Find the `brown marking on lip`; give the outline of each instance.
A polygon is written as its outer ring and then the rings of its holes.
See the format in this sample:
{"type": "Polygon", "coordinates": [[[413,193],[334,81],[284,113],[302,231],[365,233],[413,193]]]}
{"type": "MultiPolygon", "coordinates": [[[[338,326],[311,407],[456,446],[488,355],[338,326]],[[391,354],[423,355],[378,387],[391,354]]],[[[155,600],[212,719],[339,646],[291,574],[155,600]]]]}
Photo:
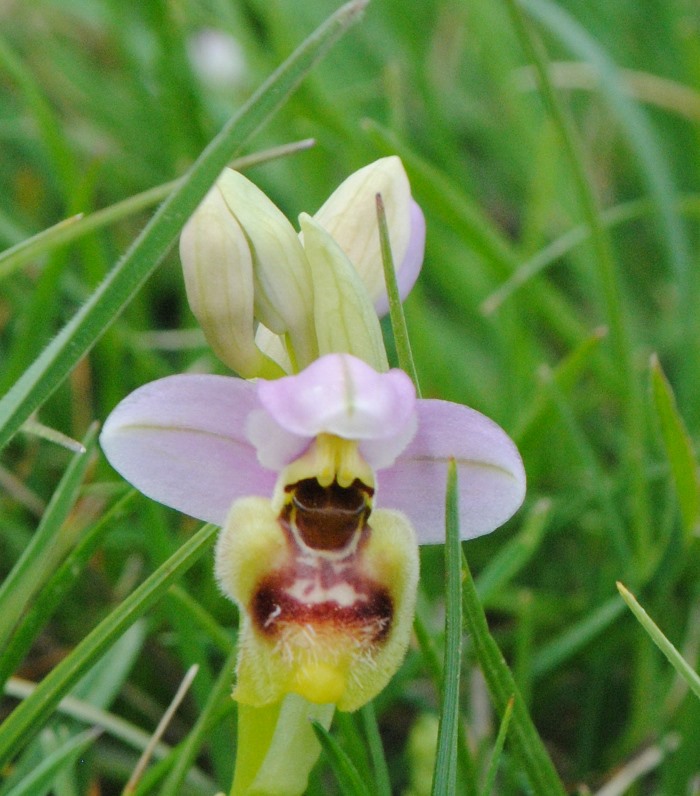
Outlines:
{"type": "Polygon", "coordinates": [[[332,551],[339,551],[348,546],[357,532],[365,527],[371,511],[370,499],[375,491],[357,479],[348,487],[342,487],[335,481],[327,487],[322,487],[315,478],[308,478],[285,487],[285,491],[291,495],[291,500],[285,505],[280,518],[294,525],[304,543],[313,550],[332,551]]]}
{"type": "Polygon", "coordinates": [[[301,627],[310,625],[317,630],[337,630],[363,637],[364,641],[373,644],[381,643],[387,637],[392,625],[394,606],[388,590],[378,584],[359,579],[357,585],[346,579],[359,592],[356,586],[362,586],[361,594],[352,605],[343,606],[333,600],[311,603],[305,603],[290,595],[285,589],[289,584],[289,576],[281,571],[266,578],[254,594],[251,605],[251,615],[259,632],[271,639],[277,638],[289,625],[301,627]]]}

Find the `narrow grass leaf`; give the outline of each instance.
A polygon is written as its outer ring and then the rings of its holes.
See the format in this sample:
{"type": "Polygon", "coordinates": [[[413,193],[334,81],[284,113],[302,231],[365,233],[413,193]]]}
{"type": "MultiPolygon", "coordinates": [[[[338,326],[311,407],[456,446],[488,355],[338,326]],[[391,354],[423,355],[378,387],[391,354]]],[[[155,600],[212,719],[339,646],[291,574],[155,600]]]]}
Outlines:
{"type": "Polygon", "coordinates": [[[617,597],[613,597],[589,613],[582,619],[573,624],[558,637],[542,647],[534,656],[532,670],[534,677],[544,677],[582,650],[588,644],[607,629],[623,613],[624,605],[617,597]]]}
{"type": "MultiPolygon", "coordinates": [[[[551,371],[551,377],[559,391],[568,392],[578,380],[591,369],[594,357],[599,350],[601,342],[607,333],[607,329],[602,327],[593,331],[559,362],[551,371]]],[[[553,398],[552,393],[546,382],[542,381],[531,403],[524,408],[513,435],[514,440],[519,444],[530,435],[534,437],[539,434],[541,427],[551,420],[553,398]]]]}
{"type": "Polygon", "coordinates": [[[656,645],[666,657],[680,676],[685,680],[691,690],[700,698],[700,677],[685,660],[672,643],[668,640],[660,629],[649,616],[633,595],[622,583],[618,582],[617,587],[620,594],[629,608],[656,645]]]}
{"type": "Polygon", "coordinates": [[[143,648],[147,633],[146,621],[139,620],[126,630],[123,634],[96,664],[91,667],[71,691],[71,695],[97,707],[106,708],[110,706],[121,690],[143,648]]]}
{"type": "Polygon", "coordinates": [[[49,791],[56,776],[67,767],[73,764],[92,744],[99,735],[100,731],[88,730],[70,739],[49,755],[27,776],[9,790],[5,792],[2,796],[39,796],[49,791]]]}
{"type": "Polygon", "coordinates": [[[479,796],[490,796],[493,790],[494,785],[513,711],[514,702],[514,698],[510,698],[500,724],[499,730],[490,759],[483,787],[479,796]]]}
{"type": "Polygon", "coordinates": [[[675,188],[663,146],[658,141],[645,113],[628,94],[624,85],[624,79],[616,65],[597,41],[561,6],[547,0],[521,0],[527,11],[535,17],[575,54],[586,62],[592,64],[598,73],[600,89],[636,156],[635,160],[647,185],[650,195],[656,206],[660,241],[667,249],[670,262],[682,286],[687,286],[687,276],[691,266],[690,249],[685,231],[674,209],[675,188]]]}
{"type": "Polygon", "coordinates": [[[550,516],[552,505],[549,499],[541,499],[533,507],[526,518],[523,528],[518,536],[508,542],[490,561],[485,567],[476,581],[477,592],[481,601],[486,602],[514,577],[520,570],[526,566],[538,549],[550,516]]]}
{"type": "MultiPolygon", "coordinates": [[[[10,275],[28,263],[47,253],[77,240],[90,233],[103,228],[155,205],[164,200],[181,182],[182,178],[146,190],[110,206],[86,215],[80,214],[64,219],[52,226],[20,242],[0,254],[0,280],[10,275]]],[[[314,144],[313,138],[299,141],[267,149],[234,159],[229,165],[232,169],[240,170],[307,149],[314,144]]]]}
{"type": "MultiPolygon", "coordinates": [[[[120,742],[131,749],[141,752],[148,746],[151,736],[139,727],[111,712],[101,709],[69,695],[60,701],[56,712],[64,717],[68,717],[84,724],[91,725],[101,729],[112,738],[120,742]]],[[[7,683],[4,691],[6,695],[15,699],[26,699],[36,690],[37,684],[18,678],[11,678],[7,683]]],[[[208,794],[214,791],[214,783],[198,769],[192,768],[189,779],[197,782],[208,794]]],[[[158,759],[159,763],[168,761],[174,750],[165,743],[158,742],[153,751],[153,757],[158,759]]]]}
{"type": "Polygon", "coordinates": [[[465,557],[464,562],[464,580],[462,586],[464,616],[474,650],[492,698],[499,715],[504,716],[510,700],[514,698],[511,737],[513,749],[531,786],[534,793],[550,796],[565,796],[566,792],[546,749],[533,723],[519,690],[498,646],[489,631],[486,617],[478,597],[472,575],[465,557]]]}
{"type": "MultiPolygon", "coordinates": [[[[199,714],[193,727],[183,744],[179,747],[176,761],[167,778],[160,792],[160,796],[177,796],[180,792],[188,772],[194,763],[202,747],[207,741],[211,726],[211,719],[224,699],[231,699],[230,695],[238,648],[233,648],[223,663],[218,677],[215,682],[207,700],[199,714]]],[[[124,794],[132,792],[125,789],[124,794]]]]}
{"type": "Polygon", "coordinates": [[[171,584],[185,573],[213,544],[218,530],[217,526],[206,525],[191,538],[115,609],[65,658],[44,678],[31,695],[18,706],[0,726],[0,766],[4,765],[31,740],[62,699],[74,685],[118,638],[164,594],[171,584]]]}
{"type": "Polygon", "coordinates": [[[606,476],[600,457],[589,436],[583,429],[581,423],[572,406],[573,402],[563,395],[549,369],[544,367],[539,370],[542,381],[549,387],[551,400],[558,411],[559,416],[571,442],[570,455],[572,460],[578,459],[585,470],[587,484],[599,505],[604,518],[613,548],[617,555],[620,567],[624,570],[629,569],[634,563],[632,548],[628,539],[628,527],[621,517],[618,503],[614,498],[610,481],[606,476]]]}
{"type": "Polygon", "coordinates": [[[679,502],[686,539],[688,542],[698,533],[700,517],[700,480],[698,476],[698,468],[691,440],[677,406],[673,391],[662,369],[657,356],[653,354],[650,365],[652,397],[661,432],[666,454],[670,467],[676,494],[679,502]]]}
{"type": "Polygon", "coordinates": [[[359,725],[359,713],[352,713],[337,711],[333,718],[333,723],[339,742],[350,758],[364,781],[369,782],[373,776],[367,749],[367,740],[359,725]]]}
{"type": "Polygon", "coordinates": [[[375,790],[376,796],[391,796],[391,783],[386,759],[373,703],[371,702],[362,708],[360,712],[362,723],[374,770],[375,780],[375,790]]]}
{"type": "Polygon", "coordinates": [[[381,194],[377,194],[376,199],[378,227],[382,262],[388,299],[390,319],[397,352],[399,367],[411,377],[420,398],[420,392],[419,383],[411,348],[406,321],[399,292],[384,205],[381,194]]]}
{"type": "Polygon", "coordinates": [[[432,796],[457,793],[457,776],[459,697],[462,651],[462,597],[461,586],[462,582],[457,489],[457,474],[455,461],[451,460],[448,466],[446,497],[446,531],[445,554],[446,581],[445,598],[445,650],[443,671],[444,678],[435,765],[432,787],[432,796]]]}
{"type": "Polygon", "coordinates": [[[198,627],[206,634],[207,640],[216,646],[226,656],[235,645],[235,635],[229,630],[224,629],[208,611],[193,597],[179,585],[175,585],[169,591],[167,597],[170,602],[176,604],[179,611],[187,616],[193,627],[198,627]]]}
{"type": "Polygon", "coordinates": [[[132,490],[108,509],[92,527],[84,531],[79,542],[36,595],[31,605],[23,616],[0,660],[0,691],[7,680],[27,654],[37,636],[59,607],[64,596],[81,576],[86,565],[113,519],[121,514],[136,494],[136,490],[132,490]]]}
{"type": "Polygon", "coordinates": [[[356,0],[343,6],[325,21],[272,75],[229,121],[203,152],[179,184],[159,208],[126,254],[77,313],[52,340],[0,401],[0,449],[5,445],[31,413],[46,400],[116,318],[170,249],[181,229],[223,169],[239,151],[242,146],[283,103],[304,77],[360,15],[368,0],[356,0]]]}
{"type": "MultiPolygon", "coordinates": [[[[480,309],[484,315],[492,314],[521,287],[571,252],[577,247],[590,239],[591,231],[587,225],[578,225],[560,235],[519,265],[513,274],[482,302],[480,309]]],[[[643,218],[654,211],[654,204],[649,199],[638,199],[609,208],[601,212],[601,221],[606,229],[643,218]]]]}
{"type": "Polygon", "coordinates": [[[338,782],[343,796],[371,796],[371,793],[349,757],[329,732],[317,721],[312,721],[312,726],[317,738],[321,745],[330,766],[338,782]]]}
{"type": "Polygon", "coordinates": [[[616,263],[608,233],[603,223],[601,212],[593,187],[588,177],[579,136],[552,83],[547,55],[540,41],[525,18],[519,0],[505,0],[513,25],[527,54],[532,60],[538,75],[541,96],[561,137],[584,218],[591,232],[591,241],[599,286],[610,331],[610,340],[619,374],[625,408],[624,423],[628,441],[626,463],[630,482],[631,504],[634,508],[633,517],[633,532],[637,554],[647,556],[650,538],[649,493],[642,463],[644,459],[644,416],[642,395],[632,360],[632,346],[628,317],[619,282],[616,263]]]}
{"type": "Polygon", "coordinates": [[[96,443],[97,426],[93,426],[84,439],[85,452],[75,453],[57,487],[36,531],[21,556],[0,586],[0,653],[4,650],[19,619],[32,597],[40,591],[75,542],[73,528],[63,526],[77,498],[96,443]]]}
{"type": "MultiPolygon", "coordinates": [[[[519,258],[511,243],[473,198],[466,194],[459,184],[422,157],[393,133],[372,120],[365,120],[364,126],[372,141],[383,154],[399,154],[409,175],[414,192],[430,207],[434,216],[439,219],[473,251],[481,257],[488,268],[490,276],[503,279],[515,272],[519,263],[519,258]]],[[[531,302],[555,327],[564,326],[567,336],[572,340],[582,337],[585,332],[576,318],[568,312],[562,312],[562,303],[557,293],[544,283],[534,283],[531,287],[531,302]]],[[[462,279],[460,262],[458,257],[453,260],[447,259],[440,264],[449,282],[459,285],[462,279]]]]}

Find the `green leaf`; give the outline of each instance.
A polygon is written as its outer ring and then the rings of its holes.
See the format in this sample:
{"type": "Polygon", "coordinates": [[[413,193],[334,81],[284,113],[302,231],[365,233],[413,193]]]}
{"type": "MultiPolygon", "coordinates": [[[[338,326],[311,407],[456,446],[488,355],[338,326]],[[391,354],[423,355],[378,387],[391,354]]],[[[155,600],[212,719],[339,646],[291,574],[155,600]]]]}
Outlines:
{"type": "Polygon", "coordinates": [[[38,593],[75,543],[76,528],[78,533],[83,529],[78,525],[63,525],[76,500],[96,444],[97,426],[92,426],[84,441],[86,451],[75,454],[59,483],[32,539],[0,587],[0,653],[4,650],[16,624],[32,597],[38,593]]]}
{"type": "Polygon", "coordinates": [[[533,673],[535,677],[544,677],[566,661],[578,653],[595,638],[603,632],[622,614],[624,607],[617,597],[612,597],[589,613],[580,620],[567,628],[562,634],[541,648],[534,656],[533,673]]]}
{"type": "Polygon", "coordinates": [[[77,313],[54,338],[0,401],[0,449],[4,446],[34,410],[44,402],[117,317],[167,253],[187,220],[223,169],[240,150],[243,145],[282,104],[305,76],[364,10],[367,0],[355,0],[342,7],[326,20],[273,74],[227,123],[200,156],[179,184],[159,208],[126,254],[77,313]]]}
{"type": "Polygon", "coordinates": [[[513,712],[514,698],[510,698],[500,724],[499,730],[489,763],[483,788],[481,792],[481,796],[489,796],[492,792],[505,741],[513,712]]]}
{"type": "Polygon", "coordinates": [[[391,796],[391,785],[387,763],[378,726],[373,703],[371,702],[363,707],[360,712],[365,735],[373,765],[375,777],[375,790],[376,796],[391,796]]]}
{"type": "Polygon", "coordinates": [[[146,624],[144,620],[140,620],[127,629],[107,652],[81,679],[71,691],[71,696],[103,709],[109,707],[122,688],[143,647],[146,636],[146,624]]]}
{"type": "Polygon", "coordinates": [[[237,649],[233,648],[222,664],[219,675],[211,691],[205,704],[197,717],[197,721],[178,751],[177,758],[160,792],[160,796],[177,796],[180,792],[187,775],[206,741],[212,725],[211,720],[223,701],[233,699],[230,695],[237,654],[237,649]]]}
{"type": "Polygon", "coordinates": [[[390,239],[385,210],[381,195],[376,195],[377,214],[382,261],[387,292],[391,324],[397,352],[399,366],[411,377],[420,398],[420,391],[417,372],[413,358],[406,321],[398,288],[394,261],[390,243],[390,239]]]}
{"type": "Polygon", "coordinates": [[[496,708],[500,716],[504,716],[510,700],[514,698],[511,737],[513,750],[529,781],[534,793],[550,796],[565,796],[566,792],[546,749],[533,723],[521,694],[498,646],[489,631],[485,614],[478,598],[472,575],[465,557],[464,562],[464,579],[462,588],[465,623],[471,635],[472,645],[496,708]]]}
{"type": "Polygon", "coordinates": [[[444,678],[432,792],[433,796],[457,792],[457,768],[460,676],[461,672],[462,630],[461,556],[457,488],[457,474],[455,462],[451,460],[448,467],[446,498],[446,532],[445,555],[446,578],[445,597],[445,628],[446,640],[443,670],[444,678]]]}
{"type": "Polygon", "coordinates": [[[660,242],[667,248],[670,262],[682,286],[686,286],[691,268],[690,250],[686,233],[675,211],[674,205],[676,192],[665,148],[658,140],[646,115],[625,91],[619,69],[603,48],[561,5],[545,0],[521,0],[529,14],[533,15],[582,61],[592,64],[598,75],[600,89],[636,157],[634,161],[640,170],[656,208],[660,242]]]}
{"type": "MultiPolygon", "coordinates": [[[[599,289],[610,333],[610,339],[625,407],[624,430],[627,437],[626,459],[631,495],[630,502],[633,507],[633,529],[638,556],[642,557],[648,554],[650,530],[649,511],[649,499],[646,477],[640,464],[644,456],[644,421],[643,402],[633,362],[629,317],[626,304],[623,300],[616,261],[609,234],[603,223],[601,209],[587,171],[584,153],[579,134],[552,83],[547,54],[540,40],[525,17],[519,0],[505,0],[511,19],[527,57],[531,59],[537,72],[541,97],[560,136],[584,219],[591,232],[591,245],[599,289]]],[[[554,12],[560,16],[557,7],[552,7],[554,12]]],[[[527,6],[539,4],[539,0],[534,1],[527,6]]]]}
{"type": "Polygon", "coordinates": [[[312,726],[317,738],[321,745],[330,765],[337,779],[344,796],[370,796],[370,792],[349,757],[319,721],[312,721],[312,726]]]}
{"type": "Polygon", "coordinates": [[[136,490],[131,490],[110,508],[89,528],[84,531],[79,542],[37,594],[15,631],[9,644],[0,659],[0,684],[4,684],[8,678],[25,657],[31,647],[34,640],[59,606],[63,597],[81,576],[86,565],[115,516],[119,516],[136,494],[136,490]]]}
{"type": "Polygon", "coordinates": [[[116,640],[165,593],[171,584],[185,572],[213,545],[218,528],[212,525],[206,525],[191,538],[97,626],[85,639],[44,678],[31,695],[20,704],[0,726],[0,768],[33,738],[61,700],[74,685],[116,640]]]}
{"type": "Polygon", "coordinates": [[[660,427],[666,454],[671,470],[674,485],[680,508],[686,538],[688,542],[700,529],[700,482],[697,464],[691,440],[677,406],[673,391],[662,369],[657,356],[653,354],[650,365],[653,403],[660,427]]]}
{"type": "Polygon", "coordinates": [[[93,743],[100,733],[94,730],[89,730],[73,737],[45,758],[29,775],[25,777],[3,796],[36,796],[47,792],[51,786],[55,777],[65,768],[70,765],[93,743]]]}
{"type": "Polygon", "coordinates": [[[544,531],[550,518],[552,503],[547,499],[540,499],[530,511],[519,535],[511,540],[493,557],[477,579],[476,584],[479,597],[482,602],[486,602],[513,578],[522,568],[526,566],[538,549],[544,535],[544,531]]]}
{"type": "Polygon", "coordinates": [[[627,605],[656,645],[666,657],[680,676],[684,679],[691,690],[700,698],[700,677],[685,660],[675,647],[666,637],[638,602],[632,593],[628,591],[622,583],[618,582],[617,587],[620,594],[627,605]]]}
{"type": "MultiPolygon", "coordinates": [[[[181,178],[153,187],[112,205],[86,215],[79,214],[62,220],[0,253],[0,280],[4,279],[28,263],[49,252],[75,241],[88,234],[135,214],[164,200],[181,183],[181,178]]],[[[267,149],[234,159],[229,165],[234,169],[239,170],[298,152],[309,147],[314,143],[311,138],[267,149]]]]}

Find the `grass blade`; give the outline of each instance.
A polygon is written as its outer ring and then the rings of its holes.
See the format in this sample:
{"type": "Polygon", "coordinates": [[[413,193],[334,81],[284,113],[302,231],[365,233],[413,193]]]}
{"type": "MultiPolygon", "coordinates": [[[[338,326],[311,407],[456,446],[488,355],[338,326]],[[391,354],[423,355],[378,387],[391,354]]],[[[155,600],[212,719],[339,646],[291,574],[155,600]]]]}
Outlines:
{"type": "Polygon", "coordinates": [[[479,597],[482,602],[486,602],[508,583],[521,569],[527,565],[538,549],[551,514],[552,502],[548,499],[543,498],[538,501],[531,510],[519,535],[508,542],[491,560],[484,568],[477,580],[476,584],[479,597]]]}
{"type": "Polygon", "coordinates": [[[34,796],[48,792],[56,776],[67,766],[77,759],[95,740],[101,732],[93,730],[88,730],[72,738],[45,758],[32,772],[5,794],[5,796],[34,796]]]}
{"type": "Polygon", "coordinates": [[[689,246],[685,231],[674,209],[676,191],[663,148],[658,142],[645,114],[628,95],[618,68],[602,48],[569,13],[560,6],[546,0],[523,0],[527,11],[535,17],[579,57],[594,66],[600,77],[599,85],[610,107],[620,123],[639,164],[650,195],[656,206],[661,243],[667,248],[670,262],[682,286],[687,286],[687,279],[691,261],[689,246]]]}
{"type": "Polygon", "coordinates": [[[480,796],[489,796],[492,792],[501,757],[512,715],[514,702],[514,698],[511,698],[503,715],[494,747],[489,763],[483,788],[480,796]]]}
{"type": "Polygon", "coordinates": [[[444,680],[435,765],[432,787],[433,796],[457,792],[457,767],[460,677],[462,644],[461,565],[457,488],[457,475],[455,462],[451,459],[448,470],[446,497],[446,526],[445,565],[446,569],[445,624],[446,640],[444,662],[444,680]]]}
{"type": "Polygon", "coordinates": [[[588,614],[584,618],[567,628],[561,635],[542,647],[534,657],[532,671],[535,678],[544,677],[579,652],[586,645],[608,628],[623,612],[624,606],[617,597],[612,597],[588,614]]]}
{"type": "Polygon", "coordinates": [[[9,638],[27,604],[52,574],[75,541],[70,529],[61,528],[77,498],[96,443],[97,426],[93,426],[84,440],[86,451],[74,455],[59,484],[30,542],[24,552],[0,587],[0,651],[4,651],[9,638]]]}
{"type": "Polygon", "coordinates": [[[375,788],[376,796],[391,796],[391,785],[389,773],[373,703],[371,701],[360,710],[362,722],[373,766],[375,778],[375,788]]]}
{"type": "Polygon", "coordinates": [[[464,578],[462,586],[464,618],[470,634],[473,647],[499,715],[504,716],[510,700],[514,698],[511,738],[514,751],[535,793],[550,796],[565,796],[566,792],[546,749],[534,725],[512,675],[496,642],[490,634],[485,614],[478,598],[472,575],[465,557],[464,562],[464,578]]]}
{"type": "Polygon", "coordinates": [[[370,792],[349,757],[319,721],[312,721],[312,726],[340,786],[341,792],[346,796],[370,796],[370,792]]]}
{"type": "Polygon", "coordinates": [[[399,365],[411,378],[420,397],[419,383],[411,348],[406,321],[399,293],[394,261],[390,243],[389,233],[383,201],[381,195],[377,193],[376,200],[380,245],[385,282],[388,298],[390,319],[396,347],[399,365]]]}
{"type": "Polygon", "coordinates": [[[126,254],[72,319],[63,328],[0,401],[0,449],[5,445],[31,413],[46,400],[120,313],[172,246],[186,220],[193,212],[219,174],[238,152],[242,146],[281,105],[305,76],[363,11],[367,0],[356,0],[342,7],[324,22],[272,75],[229,121],[192,166],[181,182],[162,204],[126,254]]]}
{"type": "MultiPolygon", "coordinates": [[[[86,215],[79,214],[62,220],[0,253],[0,280],[4,279],[31,261],[55,249],[73,242],[90,233],[103,228],[155,205],[164,200],[180,183],[180,178],[167,183],[153,187],[112,205],[86,215]]],[[[229,164],[232,169],[240,170],[307,149],[314,144],[314,139],[305,139],[236,158],[229,164]]]]}
{"type": "Polygon", "coordinates": [[[685,660],[675,647],[666,637],[638,602],[632,593],[628,591],[622,583],[618,582],[617,587],[620,594],[629,608],[656,645],[666,657],[677,672],[685,681],[698,698],[700,698],[700,677],[685,660]]]}
{"type": "Polygon", "coordinates": [[[206,525],[191,538],[97,626],[83,641],[46,676],[31,695],[18,706],[0,726],[0,767],[25,746],[39,730],[46,719],[73,686],[120,636],[162,596],[172,583],[192,566],[213,544],[218,530],[217,526],[206,525]]]}
{"type": "MultiPolygon", "coordinates": [[[[223,664],[219,675],[199,715],[195,724],[184,743],[179,750],[177,759],[166,780],[160,792],[160,796],[177,796],[180,792],[188,772],[194,763],[202,746],[206,741],[211,728],[211,719],[224,699],[230,699],[231,686],[238,649],[234,648],[230,652],[223,664]]],[[[134,790],[124,789],[125,796],[134,790]]]]}
{"type": "Polygon", "coordinates": [[[113,519],[118,517],[136,493],[133,489],[105,512],[100,519],[84,532],[79,542],[34,598],[31,606],[23,616],[13,635],[9,644],[0,657],[0,691],[11,675],[27,654],[40,631],[53,615],[66,593],[75,583],[83,572],[86,565],[113,519]]]}
{"type": "Polygon", "coordinates": [[[676,493],[680,508],[687,542],[699,531],[700,515],[700,481],[698,477],[697,465],[690,437],[678,409],[673,391],[661,367],[658,358],[654,355],[650,362],[652,396],[662,435],[665,451],[670,467],[676,493]]]}

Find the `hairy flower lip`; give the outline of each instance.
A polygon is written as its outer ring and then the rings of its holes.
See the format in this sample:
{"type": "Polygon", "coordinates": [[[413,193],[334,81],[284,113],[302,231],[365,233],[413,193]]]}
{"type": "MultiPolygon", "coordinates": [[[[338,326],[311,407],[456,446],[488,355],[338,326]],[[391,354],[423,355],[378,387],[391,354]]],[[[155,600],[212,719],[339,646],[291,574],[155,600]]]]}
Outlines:
{"type": "MultiPolygon", "coordinates": [[[[248,421],[258,412],[266,414],[258,391],[268,387],[230,377],[206,375],[180,375],[166,378],[141,387],[125,399],[107,419],[101,437],[103,449],[114,468],[149,497],[200,519],[222,525],[232,503],[242,496],[272,496],[277,476],[275,470],[261,465],[255,445],[248,436],[248,421]]],[[[419,543],[438,543],[444,540],[444,502],[447,462],[454,457],[459,475],[460,528],[463,539],[479,536],[503,524],[519,507],[525,495],[525,473],[516,446],[497,424],[469,407],[432,399],[415,400],[417,430],[412,438],[392,438],[403,450],[393,452],[392,462],[384,463],[389,436],[362,440],[359,448],[378,473],[375,506],[402,510],[416,526],[419,543]]],[[[304,451],[313,437],[286,433],[293,443],[283,456],[282,467],[304,451]]],[[[338,360],[353,360],[349,355],[327,355],[315,364],[332,379],[338,373],[338,360]]],[[[303,373],[290,379],[304,387],[303,373]]],[[[375,375],[383,380],[395,378],[389,373],[375,375]]],[[[278,424],[269,415],[268,429],[278,424]]]]}

